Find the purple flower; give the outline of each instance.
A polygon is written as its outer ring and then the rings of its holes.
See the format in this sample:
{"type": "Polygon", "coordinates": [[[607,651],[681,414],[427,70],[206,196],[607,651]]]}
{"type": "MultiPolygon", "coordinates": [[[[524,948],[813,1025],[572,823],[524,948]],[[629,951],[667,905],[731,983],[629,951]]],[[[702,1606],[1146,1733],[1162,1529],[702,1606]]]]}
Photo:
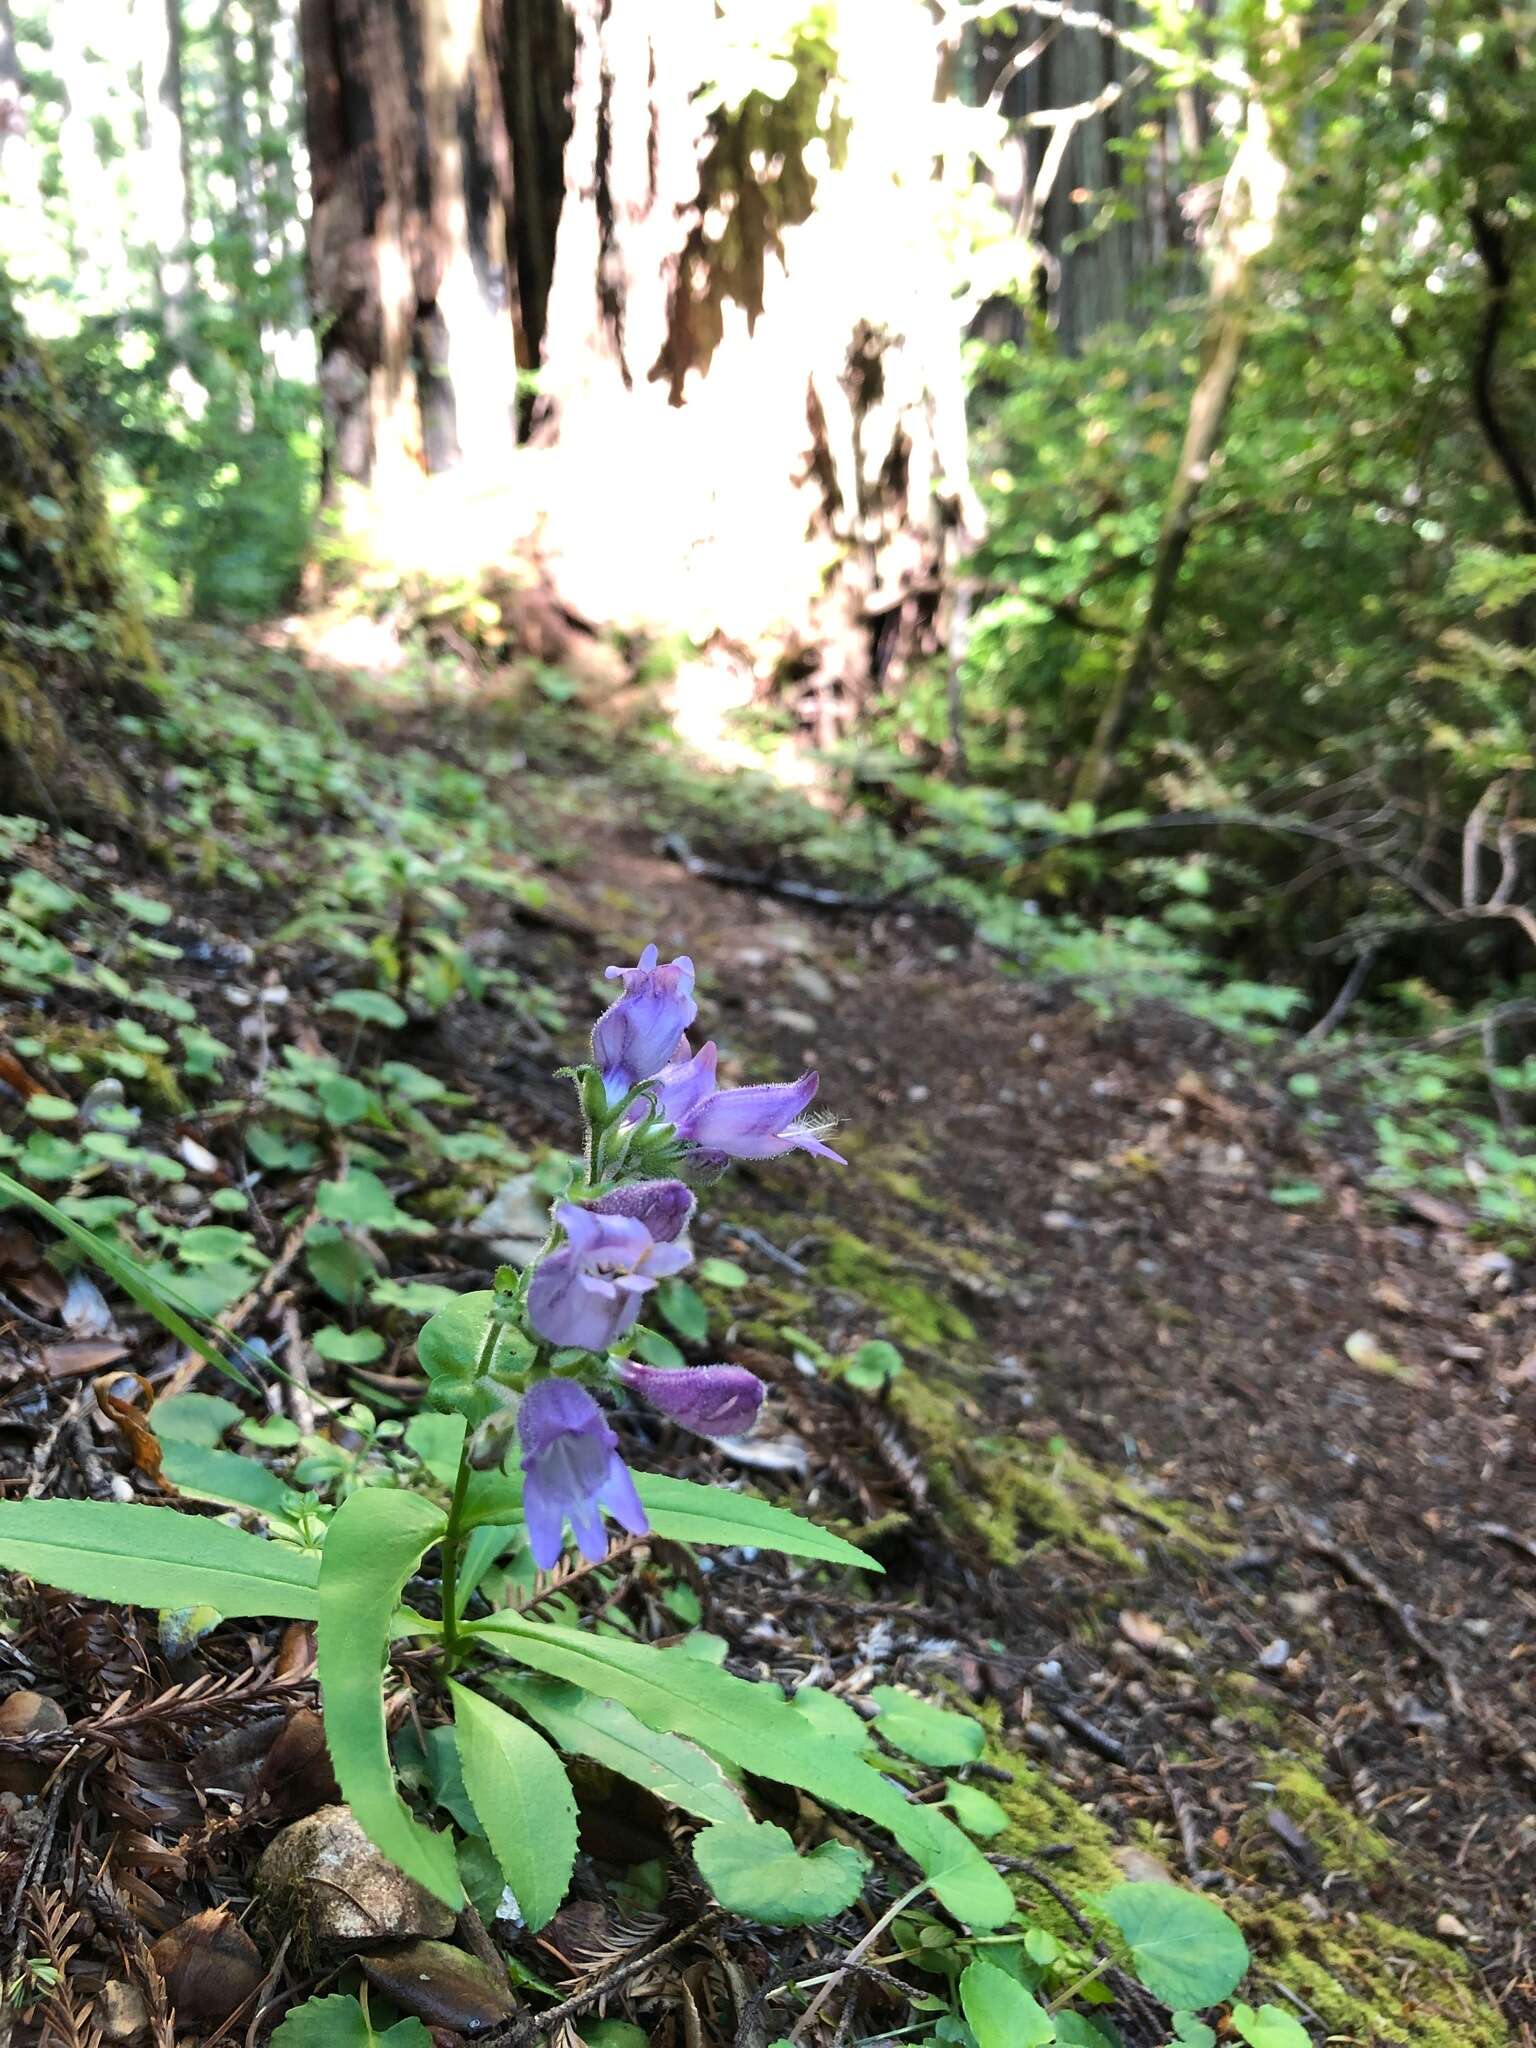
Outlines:
{"type": "Polygon", "coordinates": [[[734,1436],[752,1427],[766,1393],[762,1381],[745,1368],[727,1365],[710,1365],[669,1371],[627,1361],[617,1368],[620,1381],[673,1421],[690,1430],[706,1436],[734,1436]]]}
{"type": "Polygon", "coordinates": [[[657,1243],[671,1243],[677,1240],[686,1226],[694,1205],[694,1196],[685,1185],[675,1179],[632,1183],[620,1187],[586,1206],[590,1212],[598,1215],[629,1217],[641,1222],[657,1243]]]}
{"type": "Polygon", "coordinates": [[[625,991],[597,1022],[592,1035],[592,1050],[610,1102],[617,1101],[637,1082],[652,1077],[676,1056],[685,1033],[697,1014],[693,993],[696,970],[688,956],[680,956],[667,966],[658,965],[658,948],[653,944],[646,947],[635,968],[607,967],[606,977],[622,981],[625,991]]]}
{"type": "Polygon", "coordinates": [[[841,1163],[847,1162],[823,1142],[820,1133],[832,1127],[832,1119],[806,1116],[819,1085],[818,1073],[809,1070],[795,1082],[720,1089],[701,1095],[674,1118],[677,1137],[683,1143],[715,1158],[746,1160],[771,1158],[798,1149],[841,1163]]]}
{"type": "Polygon", "coordinates": [[[564,1524],[568,1519],[580,1550],[590,1561],[601,1561],[608,1549],[602,1518],[603,1508],[631,1534],[645,1535],[650,1527],[631,1475],[616,1451],[617,1439],[590,1393],[571,1382],[551,1379],[535,1384],[523,1399],[518,1418],[524,1480],[523,1509],[530,1550],[540,1570],[551,1570],[561,1555],[564,1524]]]}
{"type": "MultiPolygon", "coordinates": [[[[660,1121],[675,1125],[702,1100],[717,1090],[717,1047],[709,1041],[695,1054],[691,1055],[685,1038],[679,1047],[677,1056],[655,1076],[656,1115],[660,1121]]],[[[630,1112],[627,1121],[638,1122],[646,1113],[646,1105],[641,1101],[630,1112]]]]}
{"type": "MultiPolygon", "coordinates": [[[[661,1279],[678,1272],[689,1263],[689,1252],[677,1243],[658,1243],[645,1222],[632,1215],[602,1213],[570,1203],[561,1203],[554,1213],[566,1236],[566,1243],[540,1261],[531,1278],[527,1298],[528,1317],[539,1335],[554,1345],[603,1352],[632,1325],[639,1313],[640,1298],[661,1279]]],[[[654,1207],[675,1209],[675,1201],[653,1199],[654,1207]]]]}

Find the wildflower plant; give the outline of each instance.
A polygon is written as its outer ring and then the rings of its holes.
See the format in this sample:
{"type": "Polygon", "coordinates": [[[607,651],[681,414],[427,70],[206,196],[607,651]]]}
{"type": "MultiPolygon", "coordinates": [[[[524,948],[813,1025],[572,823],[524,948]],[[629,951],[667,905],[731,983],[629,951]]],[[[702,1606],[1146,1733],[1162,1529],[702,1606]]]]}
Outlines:
{"type": "MultiPolygon", "coordinates": [[[[764,1396],[760,1380],[729,1362],[662,1369],[627,1355],[646,1295],[689,1265],[694,1189],[739,1161],[801,1153],[837,1162],[813,1105],[817,1075],[759,1087],[720,1087],[714,1045],[692,1049],[696,972],[687,957],[663,965],[652,945],[634,966],[608,969],[619,993],[594,1027],[590,1060],[569,1070],[585,1128],[581,1163],[551,1209],[547,1239],[523,1272],[502,1267],[492,1288],[462,1296],[423,1326],[417,1352],[453,1458],[361,1473],[339,1507],[253,1530],[160,1507],[60,1500],[0,1503],[0,1565],[79,1594],[167,1610],[314,1621],[324,1721],[338,1780],[355,1817],[386,1857],[455,1908],[463,1901],[462,1840],[431,1825],[401,1797],[389,1748],[384,1687],[392,1645],[417,1646],[402,1667],[431,1692],[417,1704],[420,1723],[452,1716],[454,1746],[478,1831],[529,1929],[543,1926],[564,1899],[577,1852],[576,1806],[559,1751],[594,1756],[706,1823],[696,1862],[726,1904],[785,1925],[841,1910],[859,1894],[866,1866],[858,1852],[830,1841],[806,1857],[753,1814],[740,1774],[777,1780],[888,1832],[952,1916],[978,1930],[1001,1927],[1016,1911],[1005,1882],[943,1811],[911,1799],[858,1742],[770,1686],[732,1676],[698,1646],[645,1644],[600,1615],[580,1627],[537,1618],[538,1600],[495,1608],[479,1591],[497,1560],[523,1545],[542,1572],[559,1566],[569,1542],[593,1566],[608,1556],[613,1535],[742,1546],[874,1571],[875,1561],[835,1534],[753,1496],[629,1468],[611,1417],[631,1396],[702,1436],[734,1435],[752,1426],[764,1396]]],[[[224,1362],[154,1295],[123,1255],[8,1180],[181,1338],[224,1362]]]]}

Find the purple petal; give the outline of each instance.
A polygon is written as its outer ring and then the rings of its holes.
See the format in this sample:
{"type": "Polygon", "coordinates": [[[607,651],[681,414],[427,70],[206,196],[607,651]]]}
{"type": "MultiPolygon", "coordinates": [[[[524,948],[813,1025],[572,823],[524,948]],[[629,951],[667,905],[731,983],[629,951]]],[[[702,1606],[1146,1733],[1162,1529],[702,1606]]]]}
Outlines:
{"type": "Polygon", "coordinates": [[[819,1076],[811,1070],[794,1082],[721,1090],[705,1098],[678,1123],[678,1138],[705,1151],[723,1153],[735,1159],[769,1158],[797,1148],[801,1137],[788,1128],[804,1113],[818,1090],[819,1076]]]}
{"type": "Polygon", "coordinates": [[[672,1243],[680,1236],[688,1221],[694,1205],[694,1196],[684,1184],[675,1180],[654,1180],[619,1187],[589,1206],[594,1215],[628,1217],[639,1221],[657,1243],[672,1243]]]}
{"type": "Polygon", "coordinates": [[[635,969],[609,967],[607,976],[623,981],[624,993],[597,1022],[592,1035],[593,1056],[603,1076],[610,1101],[617,1100],[637,1082],[658,1074],[676,1055],[678,1044],[698,1012],[693,993],[695,975],[692,961],[684,955],[666,966],[657,966],[657,948],[648,946],[635,969]]]}
{"type": "MultiPolygon", "coordinates": [[[[655,1077],[658,1117],[665,1122],[679,1124],[692,1108],[715,1090],[718,1060],[717,1049],[713,1041],[707,1043],[692,1057],[672,1062],[655,1077]]],[[[638,1104],[630,1119],[637,1122],[643,1111],[638,1104]]]]}
{"type": "Polygon", "coordinates": [[[609,1447],[617,1441],[593,1395],[572,1381],[548,1378],[535,1384],[523,1398],[518,1415],[519,1435],[526,1458],[540,1456],[562,1435],[579,1434],[604,1439],[609,1447]]]}
{"type": "Polygon", "coordinates": [[[629,1469],[615,1451],[611,1456],[598,1498],[605,1509],[631,1534],[642,1535],[649,1532],[649,1521],[629,1469]]]}
{"type": "Polygon", "coordinates": [[[523,1496],[523,1515],[530,1550],[538,1569],[546,1571],[552,1569],[559,1559],[563,1545],[564,1506],[549,1486],[534,1469],[525,1476],[523,1496]]]}
{"type": "Polygon", "coordinates": [[[627,1361],[618,1368],[621,1382],[679,1425],[707,1436],[736,1435],[753,1426],[765,1394],[764,1383],[746,1369],[729,1365],[712,1365],[676,1370],[659,1369],[627,1361]]]}

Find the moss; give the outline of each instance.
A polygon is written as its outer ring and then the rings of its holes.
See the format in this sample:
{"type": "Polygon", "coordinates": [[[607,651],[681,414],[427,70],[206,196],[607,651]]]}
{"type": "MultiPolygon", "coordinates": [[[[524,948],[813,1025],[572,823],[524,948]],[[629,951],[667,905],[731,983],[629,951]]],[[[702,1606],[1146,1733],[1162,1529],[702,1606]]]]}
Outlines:
{"type": "Polygon", "coordinates": [[[930,1373],[907,1372],[892,1384],[891,1405],[920,1438],[934,1495],[940,1508],[981,1541],[992,1562],[1017,1563],[1029,1537],[1087,1553],[1130,1573],[1142,1572],[1147,1561],[1125,1525],[1142,1524],[1152,1540],[1191,1556],[1209,1558],[1226,1554],[1226,1543],[1205,1528],[1186,1504],[1152,1499],[1129,1480],[1107,1473],[1058,1439],[1044,1446],[1023,1438],[979,1435],[982,1417],[963,1387],[930,1373]]]}
{"type": "Polygon", "coordinates": [[[936,1351],[951,1344],[974,1345],[977,1335],[974,1324],[959,1308],[927,1289],[904,1269],[899,1259],[842,1229],[829,1233],[819,1258],[819,1275],[830,1285],[861,1298],[877,1310],[891,1339],[898,1344],[936,1351]]]}
{"type": "Polygon", "coordinates": [[[1464,1958],[1444,1944],[1371,1915],[1350,1915],[1317,1921],[1300,1905],[1246,1907],[1238,1900],[1229,1907],[1242,1926],[1255,1956],[1255,1974],[1263,1989],[1302,2000],[1325,2025],[1330,2048],[1509,2048],[1509,2030],[1464,1958]]]}
{"type": "Polygon", "coordinates": [[[120,827],[130,822],[130,800],[110,761],[112,715],[152,707],[157,665],[147,633],[118,576],[112,537],[83,431],[72,413],[45,351],[27,335],[0,275],[0,667],[0,807],[31,810],[43,805],[69,820],[120,827]]]}
{"type": "Polygon", "coordinates": [[[124,1091],[157,1115],[180,1115],[187,1109],[187,1100],[176,1070],[167,1059],[154,1053],[137,1052],[133,1055],[145,1069],[140,1079],[123,1078],[118,1068],[109,1063],[109,1058],[122,1058],[125,1048],[114,1033],[76,1024],[46,1023],[37,1033],[45,1045],[45,1056],[62,1053],[79,1060],[78,1076],[86,1086],[111,1075],[123,1079],[124,1091]]]}
{"type": "MultiPolygon", "coordinates": [[[[1076,1901],[1083,1901],[1121,1881],[1122,1875],[1114,1859],[1114,1839],[1090,1811],[1010,1746],[1000,1733],[1000,1710],[992,1703],[978,1713],[988,1731],[983,1761],[1010,1774],[1006,1781],[986,1779],[984,1788],[1009,1814],[1009,1830],[986,1845],[988,1851],[1005,1855],[1039,1857],[1048,1847],[1054,1851],[1045,1867],[1061,1889],[1076,1901]],[[1070,1856],[1058,1853],[1062,1844],[1071,1844],[1070,1856]]],[[[1072,1944],[1080,1942],[1080,1931],[1043,1888],[1020,1879],[1016,1887],[1031,1919],[1072,1944]]]]}
{"type": "Polygon", "coordinates": [[[1329,1872],[1345,1872],[1366,1882],[1381,1876],[1398,1862],[1396,1849],[1381,1833],[1336,1797],[1308,1764],[1297,1757],[1262,1752],[1257,1761],[1257,1774],[1273,1786],[1273,1801],[1300,1830],[1329,1872]]]}

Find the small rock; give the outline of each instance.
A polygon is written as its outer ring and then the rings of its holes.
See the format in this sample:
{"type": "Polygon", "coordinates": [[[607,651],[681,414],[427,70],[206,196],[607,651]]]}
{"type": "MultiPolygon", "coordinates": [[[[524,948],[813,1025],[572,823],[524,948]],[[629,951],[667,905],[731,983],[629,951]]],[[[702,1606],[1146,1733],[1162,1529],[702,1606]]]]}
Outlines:
{"type": "Polygon", "coordinates": [[[1148,1614],[1135,1610],[1122,1610],[1118,1617],[1118,1625],[1121,1635],[1137,1649],[1149,1653],[1156,1653],[1163,1643],[1165,1632],[1161,1624],[1148,1614]]]}
{"type": "Polygon", "coordinates": [[[220,2026],[258,1989],[264,1974],[260,1952],[226,1907],[201,1912],[164,1934],[151,1948],[151,1959],[163,1979],[179,2021],[185,2024],[220,2026]]]}
{"type": "Polygon", "coordinates": [[[1265,1671],[1276,1671],[1282,1669],[1289,1660],[1292,1648],[1286,1638],[1273,1639],[1261,1652],[1257,1660],[1260,1668],[1265,1671]]]}
{"type": "Polygon", "coordinates": [[[456,2030],[472,2039],[507,2021],[517,2009],[504,1978],[476,1958],[442,1941],[425,1940],[362,1957],[362,1968],[368,1982],[387,1994],[403,2011],[430,2025],[456,2030]]]}
{"type": "Polygon", "coordinates": [[[1435,1924],[1436,1933],[1447,1940],[1468,1941],[1472,1939],[1471,1932],[1460,1919],[1448,1911],[1443,1911],[1437,1917],[1435,1924]]]}
{"type": "Polygon", "coordinates": [[[114,2048],[134,2048],[148,2036],[151,2018],[147,2001],[136,1986],[123,1980],[111,1980],[104,1985],[94,2001],[93,2014],[95,2024],[104,2042],[114,2044],[114,2048]]]}
{"type": "Polygon", "coordinates": [[[1153,1882],[1170,1884],[1176,1881],[1171,1870],[1161,1859],[1149,1851],[1135,1845],[1123,1845],[1111,1851],[1111,1858],[1117,1865],[1128,1882],[1153,1882]]]}
{"type": "Polygon", "coordinates": [[[454,1911],[391,1864],[370,1842],[345,1805],[330,1805],[285,1828],[269,1845],[258,1868],[257,1883],[266,1913],[275,1924],[295,1928],[310,1951],[347,1951],[361,1942],[396,1942],[418,1938],[442,1938],[453,1931],[454,1911]]]}

